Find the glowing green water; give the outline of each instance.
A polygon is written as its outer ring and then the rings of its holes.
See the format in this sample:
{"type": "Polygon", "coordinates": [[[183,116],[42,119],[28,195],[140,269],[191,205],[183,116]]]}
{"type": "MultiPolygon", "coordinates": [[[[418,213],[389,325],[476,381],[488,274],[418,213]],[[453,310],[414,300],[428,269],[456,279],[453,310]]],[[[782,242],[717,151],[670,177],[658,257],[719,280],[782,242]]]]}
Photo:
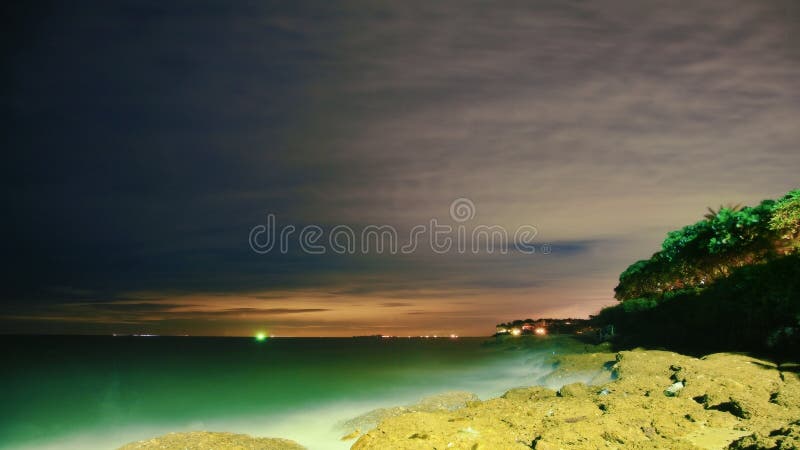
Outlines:
{"type": "Polygon", "coordinates": [[[358,414],[373,407],[413,402],[423,395],[454,389],[469,390],[483,396],[495,395],[512,386],[534,383],[547,367],[540,356],[550,352],[550,344],[532,352],[509,351],[508,346],[484,345],[485,339],[266,339],[131,337],[3,337],[2,402],[0,408],[0,447],[67,448],[107,448],[169,431],[200,429],[238,431],[261,435],[283,434],[313,448],[347,446],[336,442],[320,445],[332,437],[334,421],[358,414]],[[316,436],[309,428],[318,427],[316,436]]]}

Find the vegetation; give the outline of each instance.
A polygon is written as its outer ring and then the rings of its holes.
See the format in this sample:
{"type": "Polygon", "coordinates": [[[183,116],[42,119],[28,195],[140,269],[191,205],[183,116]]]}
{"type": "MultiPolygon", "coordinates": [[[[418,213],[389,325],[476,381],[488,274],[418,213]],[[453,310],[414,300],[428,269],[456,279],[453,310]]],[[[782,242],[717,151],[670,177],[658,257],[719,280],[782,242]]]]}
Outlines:
{"type": "Polygon", "coordinates": [[[705,219],[668,234],[660,250],[649,259],[635,262],[622,273],[614,294],[621,304],[604,310],[593,318],[595,325],[604,326],[609,334],[613,331],[618,342],[674,346],[686,348],[703,346],[710,350],[733,350],[769,351],[780,353],[797,352],[800,341],[800,214],[800,190],[794,190],[776,201],[766,200],[754,207],[721,207],[715,211],[710,209],[705,219]]]}
{"type": "Polygon", "coordinates": [[[772,212],[772,216],[770,220],[770,228],[776,231],[787,246],[784,250],[788,252],[797,251],[800,243],[800,190],[795,190],[790,192],[775,204],[772,212]]]}

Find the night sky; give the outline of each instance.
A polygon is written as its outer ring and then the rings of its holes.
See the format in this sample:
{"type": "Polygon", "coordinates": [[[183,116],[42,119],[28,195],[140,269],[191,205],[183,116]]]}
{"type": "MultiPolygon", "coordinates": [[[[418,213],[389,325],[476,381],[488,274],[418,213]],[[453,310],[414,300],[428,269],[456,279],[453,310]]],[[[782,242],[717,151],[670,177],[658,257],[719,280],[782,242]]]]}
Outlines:
{"type": "Polygon", "coordinates": [[[445,0],[388,2],[295,1],[213,2],[26,2],[4,7],[1,88],[4,210],[2,224],[3,266],[0,333],[139,333],[248,336],[258,331],[284,336],[391,334],[489,335],[497,322],[532,317],[585,317],[612,303],[617,275],[631,263],[656,252],[666,232],[701,218],[707,206],[774,198],[799,185],[800,162],[800,4],[795,1],[533,1],[486,2],[445,0]],[[549,246],[551,253],[465,254],[419,251],[412,254],[308,255],[295,246],[286,253],[255,254],[247,243],[250,230],[273,212],[279,225],[361,226],[388,224],[404,232],[433,218],[452,224],[448,209],[456,198],[469,198],[477,210],[471,225],[536,226],[536,243],[549,246]]]}

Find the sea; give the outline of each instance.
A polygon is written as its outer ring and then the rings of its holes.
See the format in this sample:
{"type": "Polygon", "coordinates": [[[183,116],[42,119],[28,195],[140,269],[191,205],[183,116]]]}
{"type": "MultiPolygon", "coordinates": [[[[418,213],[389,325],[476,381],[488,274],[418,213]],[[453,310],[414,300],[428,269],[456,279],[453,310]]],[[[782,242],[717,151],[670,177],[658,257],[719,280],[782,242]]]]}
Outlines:
{"type": "Polygon", "coordinates": [[[337,424],[376,408],[412,404],[427,396],[455,390],[473,392],[483,399],[499,396],[510,388],[544,383],[545,377],[554,370],[553,357],[584,348],[569,338],[531,337],[499,341],[494,338],[270,338],[266,339],[134,336],[1,336],[0,379],[0,449],[85,450],[108,449],[171,432],[199,430],[234,432],[266,437],[280,437],[294,440],[312,450],[347,449],[353,442],[341,442],[342,431],[337,424]]]}

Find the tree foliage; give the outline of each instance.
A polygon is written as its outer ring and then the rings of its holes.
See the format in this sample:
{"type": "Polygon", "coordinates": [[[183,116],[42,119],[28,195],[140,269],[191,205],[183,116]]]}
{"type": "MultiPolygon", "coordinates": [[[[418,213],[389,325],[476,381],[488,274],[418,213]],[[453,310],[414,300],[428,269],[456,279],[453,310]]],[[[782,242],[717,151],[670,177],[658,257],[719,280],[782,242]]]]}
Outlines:
{"type": "Polygon", "coordinates": [[[729,203],[728,205],[721,205],[716,211],[710,207],[707,208],[708,212],[704,216],[706,219],[711,220],[721,211],[724,209],[728,209],[734,211],[738,211],[742,209],[742,205],[741,203],[733,205],[729,203]]]}
{"type": "Polygon", "coordinates": [[[593,320],[593,326],[603,329],[613,326],[615,331],[615,344],[621,348],[644,346],[669,348],[678,351],[702,354],[723,351],[747,351],[777,355],[797,359],[800,355],[800,254],[777,257],[765,263],[744,266],[733,270],[730,276],[718,280],[706,288],[675,291],[661,297],[632,298],[615,306],[604,308],[593,320]]]}
{"type": "Polygon", "coordinates": [[[603,330],[615,330],[602,336],[611,337],[621,347],[648,345],[688,350],[704,347],[701,351],[740,350],[799,356],[800,346],[800,190],[793,190],[777,201],[766,200],[753,207],[721,207],[706,214],[705,219],[668,233],[660,250],[649,259],[634,262],[620,276],[620,284],[615,288],[616,298],[623,303],[602,310],[592,319],[595,326],[603,330]]]}
{"type": "Polygon", "coordinates": [[[797,249],[800,242],[800,190],[793,190],[775,203],[769,223],[770,228],[778,234],[782,240],[786,241],[790,249],[797,249]]]}
{"type": "Polygon", "coordinates": [[[620,276],[620,283],[615,289],[616,299],[623,301],[644,297],[663,296],[671,292],[704,287],[715,280],[729,275],[733,269],[747,265],[767,261],[777,256],[791,253],[800,248],[798,236],[800,232],[800,190],[794,190],[778,201],[766,200],[755,206],[742,208],[738,205],[725,207],[721,206],[717,211],[710,209],[710,214],[706,214],[705,219],[668,233],[662,244],[662,248],[649,259],[638,261],[627,268],[620,276]]]}

